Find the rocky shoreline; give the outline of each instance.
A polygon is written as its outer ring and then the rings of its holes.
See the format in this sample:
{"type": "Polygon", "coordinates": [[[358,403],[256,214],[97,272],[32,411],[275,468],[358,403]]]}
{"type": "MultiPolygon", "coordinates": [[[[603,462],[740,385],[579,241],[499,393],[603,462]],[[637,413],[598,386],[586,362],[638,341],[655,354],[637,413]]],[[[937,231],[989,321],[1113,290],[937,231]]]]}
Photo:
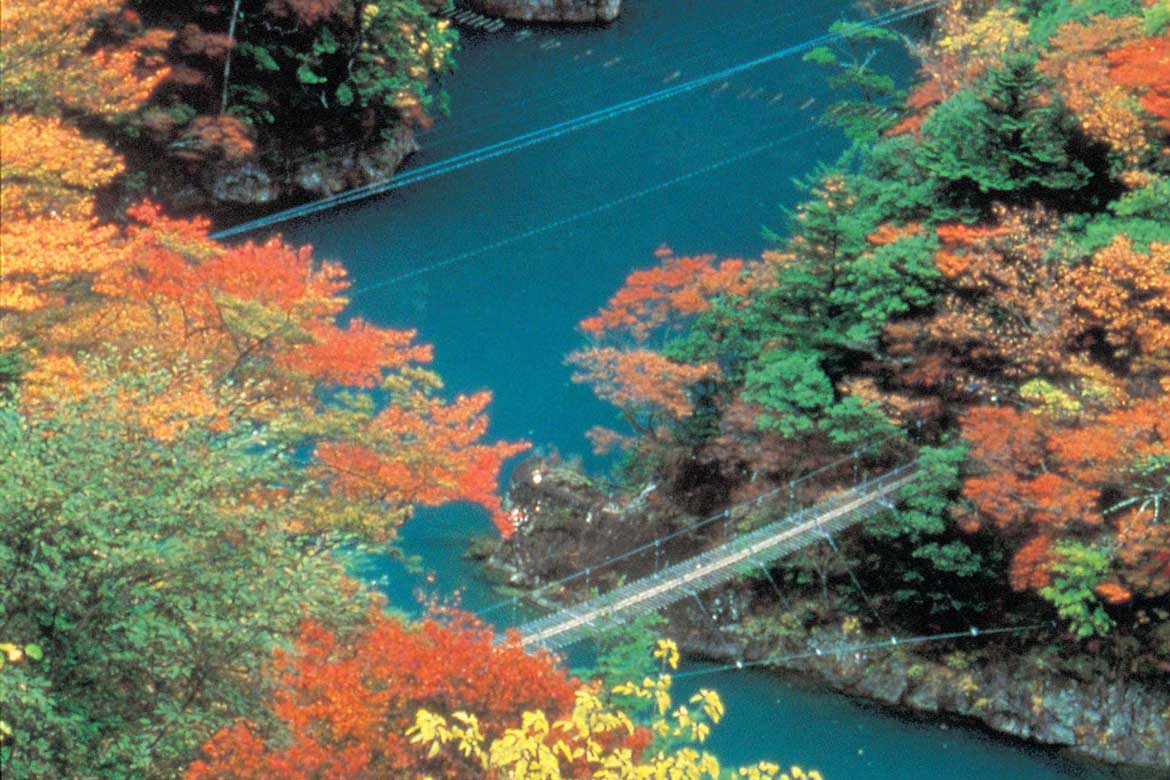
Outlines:
{"type": "MultiPolygon", "coordinates": [[[[754,661],[824,683],[841,692],[919,716],[944,717],[975,723],[1003,734],[1071,751],[1118,767],[1127,778],[1163,777],[1170,766],[1170,689],[1084,661],[1083,669],[1057,660],[1030,634],[1006,634],[955,645],[899,646],[874,651],[790,658],[817,647],[829,649],[883,642],[884,636],[866,633],[857,620],[825,615],[809,600],[780,605],[771,586],[743,580],[671,607],[667,616],[673,637],[692,655],[721,662],[754,661]]],[[[616,553],[653,539],[660,531],[693,519],[669,520],[672,511],[656,500],[654,485],[649,485],[630,501],[620,501],[576,470],[535,458],[520,464],[514,471],[507,502],[518,532],[483,557],[515,587],[529,589],[602,562],[616,553]]],[[[604,589],[641,575],[656,564],[649,554],[633,557],[620,569],[599,568],[588,586],[604,589]]],[[[712,528],[708,537],[680,538],[655,555],[676,560],[713,541],[722,528],[712,528]]],[[[572,602],[583,594],[562,588],[546,595],[553,601],[572,602]]]]}
{"type": "Polygon", "coordinates": [[[240,160],[224,160],[206,167],[198,177],[182,176],[182,181],[169,189],[168,200],[178,209],[233,209],[235,214],[253,208],[270,211],[273,206],[296,203],[333,194],[392,176],[406,159],[420,148],[411,129],[400,125],[382,142],[360,147],[352,144],[305,153],[297,157],[283,158],[273,154],[240,160]]]}
{"type": "Polygon", "coordinates": [[[533,21],[563,23],[606,23],[614,21],[620,14],[622,0],[464,0],[464,5],[480,13],[518,21],[533,21]]]}
{"type": "MultiPolygon", "coordinates": [[[[269,213],[272,209],[334,194],[392,176],[407,158],[420,149],[412,129],[402,124],[389,132],[382,142],[362,145],[348,144],[292,156],[273,151],[245,159],[222,160],[201,166],[200,170],[176,170],[170,181],[155,190],[154,197],[164,199],[178,211],[229,211],[237,218],[243,212],[269,213]]],[[[605,24],[615,21],[621,12],[621,0],[465,0],[459,5],[482,14],[516,21],[576,24],[605,24]]],[[[445,0],[427,0],[435,11],[445,6],[445,0]]]]}

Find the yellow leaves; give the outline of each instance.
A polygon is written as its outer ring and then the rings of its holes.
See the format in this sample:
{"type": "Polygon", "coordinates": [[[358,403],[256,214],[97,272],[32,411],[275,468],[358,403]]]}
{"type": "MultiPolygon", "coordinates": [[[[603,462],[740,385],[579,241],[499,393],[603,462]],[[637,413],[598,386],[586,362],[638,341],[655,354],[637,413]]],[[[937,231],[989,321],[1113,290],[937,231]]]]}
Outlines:
{"type": "Polygon", "coordinates": [[[473,759],[487,766],[487,757],[479,747],[485,739],[476,715],[460,711],[453,713],[450,723],[442,716],[421,709],[416,713],[415,724],[406,730],[410,743],[418,745],[428,745],[427,758],[433,758],[441,752],[443,746],[453,742],[464,757],[473,759]]]}
{"type": "Polygon", "coordinates": [[[120,11],[123,4],[114,0],[76,0],[55,4],[50,11],[34,0],[8,0],[4,4],[0,57],[3,68],[3,105],[8,110],[48,112],[64,109],[105,116],[127,113],[135,108],[146,98],[166,72],[152,67],[155,58],[144,59],[142,49],[157,50],[165,44],[166,34],[155,31],[141,37],[125,48],[91,50],[95,33],[106,18],[120,11]]]}
{"type": "Polygon", "coordinates": [[[736,777],[745,780],[763,780],[766,778],[774,778],[780,770],[779,765],[771,762],[760,762],[754,765],[737,769],[736,777]]]}
{"type": "Polygon", "coordinates": [[[1071,417],[1080,412],[1082,405],[1078,400],[1046,380],[1036,379],[1027,382],[1019,388],[1021,398],[1036,405],[1038,411],[1055,418],[1059,419],[1071,417]]]}
{"type": "Polygon", "coordinates": [[[24,651],[18,646],[11,643],[0,643],[0,653],[3,657],[0,660],[0,668],[5,660],[9,663],[18,663],[24,659],[24,651]]]}
{"type": "Polygon", "coordinates": [[[712,690],[706,689],[701,689],[688,700],[693,704],[699,704],[706,717],[713,723],[718,723],[722,718],[725,712],[724,706],[718,693],[712,690]]]}
{"type": "Polygon", "coordinates": [[[665,715],[672,703],[671,696],[667,690],[659,689],[653,691],[653,696],[657,709],[659,715],[665,715]]]}
{"type": "Polygon", "coordinates": [[[4,117],[0,125],[4,138],[4,152],[0,159],[0,205],[5,221],[20,215],[32,216],[46,214],[83,218],[90,217],[93,208],[92,191],[106,185],[123,170],[122,159],[102,143],[85,138],[79,131],[58,119],[24,115],[4,117]]]}
{"type": "Polygon", "coordinates": [[[122,257],[112,245],[118,229],[110,225],[102,225],[91,219],[73,219],[49,216],[29,219],[5,219],[0,226],[0,234],[3,244],[3,271],[5,279],[15,276],[31,277],[45,283],[74,275],[96,273],[122,257]]]}
{"type": "Polygon", "coordinates": [[[59,299],[75,278],[97,273],[122,257],[114,248],[113,239],[118,231],[112,226],[102,226],[92,219],[47,216],[28,218],[7,215],[0,224],[0,246],[4,247],[0,267],[0,309],[27,312],[43,308],[59,299]]]}
{"type": "MultiPolygon", "coordinates": [[[[1028,42],[1029,26],[1009,8],[993,7],[981,16],[972,18],[963,0],[953,0],[942,9],[937,18],[938,39],[933,46],[923,50],[925,70],[929,77],[928,86],[911,95],[909,108],[923,109],[957,92],[991,68],[998,67],[1009,53],[1025,48],[1028,42]]],[[[899,126],[899,131],[916,130],[921,124],[921,114],[912,114],[908,121],[899,126]]]]}
{"type": "Polygon", "coordinates": [[[59,354],[48,354],[36,360],[24,376],[24,382],[26,386],[25,401],[31,403],[38,403],[50,394],[63,400],[76,399],[95,392],[101,388],[103,383],[93,377],[71,356],[59,354]]]}
{"type": "Polygon", "coordinates": [[[823,780],[821,773],[815,770],[805,771],[801,767],[794,765],[782,774],[779,765],[768,762],[761,762],[755,765],[739,769],[735,776],[740,780],[823,780]]]}
{"type": "Polygon", "coordinates": [[[3,278],[0,282],[0,310],[8,310],[14,312],[30,312],[41,308],[47,304],[50,299],[38,293],[33,285],[24,281],[13,281],[3,278]]]}
{"type": "Polygon", "coordinates": [[[948,34],[938,41],[937,46],[940,51],[957,57],[972,56],[997,60],[1028,37],[1028,24],[1017,17],[1014,9],[1006,7],[994,7],[981,17],[973,21],[964,20],[950,29],[948,34]]]}
{"type": "MultiPolygon", "coordinates": [[[[590,687],[578,690],[573,710],[567,717],[550,724],[543,712],[523,712],[520,725],[487,744],[473,716],[457,712],[448,719],[421,709],[407,734],[411,743],[426,748],[432,758],[443,747],[453,743],[464,756],[477,761],[486,780],[556,780],[591,777],[595,780],[719,780],[723,775],[717,758],[686,743],[669,751],[641,752],[622,739],[637,735],[630,715],[604,703],[590,687]]],[[[626,682],[611,688],[616,695],[655,700],[660,717],[651,724],[651,734],[663,739],[675,738],[700,745],[725,712],[718,693],[702,688],[687,701],[697,709],[681,706],[664,718],[670,706],[670,676],[665,673],[638,683],[626,682]]],[[[806,772],[796,765],[782,775],[778,764],[762,762],[736,771],[730,776],[744,780],[824,780],[817,771],[806,772]]],[[[661,639],[652,654],[666,666],[676,668],[680,657],[676,643],[661,639]]]]}
{"type": "Polygon", "coordinates": [[[668,639],[659,639],[653,652],[652,657],[660,660],[672,670],[677,670],[680,657],[679,650],[676,643],[672,640],[668,639]]]}
{"type": "MultiPolygon", "coordinates": [[[[0,642],[0,671],[8,663],[12,664],[21,663],[29,659],[36,661],[43,657],[43,651],[39,644],[27,644],[22,647],[8,642],[0,642]]],[[[0,718],[0,747],[12,736],[13,730],[10,724],[0,718]]],[[[12,709],[18,709],[12,707],[10,702],[4,702],[12,709]]]]}

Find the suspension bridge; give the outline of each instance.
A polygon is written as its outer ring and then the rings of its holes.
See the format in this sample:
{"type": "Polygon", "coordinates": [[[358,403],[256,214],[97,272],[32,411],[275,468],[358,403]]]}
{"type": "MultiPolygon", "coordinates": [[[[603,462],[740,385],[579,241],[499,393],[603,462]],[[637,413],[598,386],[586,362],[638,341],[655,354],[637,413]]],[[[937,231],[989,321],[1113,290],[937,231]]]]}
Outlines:
{"type": "Polygon", "coordinates": [[[901,494],[901,489],[911,484],[919,474],[912,464],[897,468],[693,557],[605,593],[518,627],[524,646],[557,649],[624,624],[637,617],[655,611],[773,561],[894,507],[901,494]]]}

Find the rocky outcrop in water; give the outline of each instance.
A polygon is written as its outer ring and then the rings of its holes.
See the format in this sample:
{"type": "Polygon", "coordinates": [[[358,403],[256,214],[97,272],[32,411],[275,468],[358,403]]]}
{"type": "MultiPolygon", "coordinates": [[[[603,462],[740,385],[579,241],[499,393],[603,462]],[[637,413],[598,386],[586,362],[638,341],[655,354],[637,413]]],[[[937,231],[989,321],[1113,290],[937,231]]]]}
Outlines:
{"type": "Polygon", "coordinates": [[[211,168],[207,189],[212,199],[220,204],[239,205],[259,205],[273,203],[279,196],[281,191],[280,187],[268,170],[255,161],[231,162],[223,161],[211,168]]]}
{"type": "MultiPolygon", "coordinates": [[[[1097,760],[1153,769],[1134,777],[1161,777],[1170,766],[1170,690],[1150,679],[1130,678],[1105,664],[1061,658],[1041,642],[1024,643],[1011,635],[973,640],[954,647],[913,648],[902,645],[874,651],[790,659],[813,648],[853,647],[883,640],[814,605],[790,604],[781,609],[772,588],[743,580],[673,605],[668,615],[672,635],[693,654],[722,661],[784,659],[770,662],[772,666],[822,680],[842,692],[921,714],[953,716],[973,720],[999,732],[1050,745],[1067,747],[1097,760]]],[[[721,523],[712,524],[697,535],[681,536],[655,550],[652,539],[692,521],[659,499],[652,484],[630,499],[620,500],[572,468],[534,457],[515,468],[506,503],[518,527],[514,536],[491,554],[491,564],[509,573],[512,583],[530,588],[594,566],[589,586],[603,589],[648,573],[660,562],[677,561],[721,540],[721,523]],[[599,566],[607,559],[649,542],[652,549],[611,568],[599,566]]],[[[582,588],[543,593],[547,597],[571,603],[583,595],[582,588]]]]}
{"type": "Polygon", "coordinates": [[[401,126],[396,128],[391,137],[382,142],[356,151],[351,147],[317,153],[296,163],[291,176],[291,184],[303,191],[318,196],[329,195],[374,181],[389,178],[407,157],[420,149],[410,128],[401,126]]]}
{"type": "Polygon", "coordinates": [[[592,23],[614,21],[620,14],[621,0],[467,0],[466,5],[474,10],[484,14],[520,21],[592,23]]]}
{"type": "Polygon", "coordinates": [[[173,207],[180,210],[215,209],[219,207],[266,206],[283,201],[296,202],[309,197],[322,197],[391,177],[409,155],[417,151],[419,147],[410,128],[403,126],[395,129],[389,138],[381,142],[360,148],[350,145],[319,151],[276,165],[266,164],[254,159],[218,162],[208,168],[202,177],[178,177],[163,195],[173,207]]]}

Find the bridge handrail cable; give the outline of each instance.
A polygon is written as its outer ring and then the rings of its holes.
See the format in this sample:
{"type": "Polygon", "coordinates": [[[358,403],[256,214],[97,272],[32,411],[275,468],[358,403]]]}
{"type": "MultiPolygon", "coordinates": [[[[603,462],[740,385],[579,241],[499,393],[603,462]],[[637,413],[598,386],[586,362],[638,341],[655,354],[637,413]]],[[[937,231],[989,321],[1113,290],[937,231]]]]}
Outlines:
{"type": "Polygon", "coordinates": [[[567,644],[576,639],[575,634],[595,619],[623,621],[619,614],[632,613],[631,607],[638,606],[637,613],[642,614],[678,599],[672,593],[682,581],[695,591],[731,578],[739,564],[753,564],[763,558],[774,559],[817,538],[821,532],[840,530],[873,513],[872,505],[891,491],[910,483],[917,475],[916,465],[908,464],[871,479],[849,490],[820,502],[684,561],[548,616],[531,622],[520,628],[526,644],[567,644]],[[563,633],[563,639],[553,642],[546,641],[563,633]],[[569,627],[557,631],[551,629],[562,625],[569,627]],[[622,611],[613,606],[622,604],[622,611]]]}
{"type": "MultiPolygon", "coordinates": [[[[732,514],[747,507],[760,504],[769,499],[786,491],[792,496],[798,487],[830,471],[847,464],[857,464],[862,454],[873,452],[893,439],[906,433],[899,427],[854,449],[851,453],[754,497],[727,506],[709,515],[673,531],[636,546],[602,561],[548,582],[526,594],[526,598],[538,597],[549,590],[558,588],[606,569],[639,554],[647,552],[677,538],[699,531],[721,520],[730,520],[732,514]]],[[[513,597],[496,602],[476,612],[482,617],[515,604],[518,597],[513,597]]]]}

